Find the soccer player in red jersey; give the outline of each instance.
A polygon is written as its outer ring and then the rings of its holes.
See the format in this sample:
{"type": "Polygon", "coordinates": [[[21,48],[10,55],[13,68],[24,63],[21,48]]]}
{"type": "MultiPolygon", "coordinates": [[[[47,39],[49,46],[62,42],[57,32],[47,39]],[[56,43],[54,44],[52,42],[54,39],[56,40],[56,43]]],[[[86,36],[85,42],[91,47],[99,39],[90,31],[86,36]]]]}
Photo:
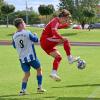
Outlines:
{"type": "Polygon", "coordinates": [[[57,29],[66,28],[64,27],[69,27],[71,23],[71,21],[69,17],[70,16],[70,12],[64,9],[59,13],[58,17],[53,18],[46,26],[45,29],[44,29],[40,39],[40,43],[42,48],[46,53],[54,58],[53,64],[53,68],[51,73],[50,76],[52,78],[57,81],[60,81],[61,79],[57,74],[57,70],[59,65],[62,58],[60,53],[59,52],[56,48],[57,45],[62,44],[63,44],[64,49],[68,58],[68,60],[70,64],[73,63],[73,62],[78,60],[78,57],[73,57],[71,54],[71,50],[70,45],[68,39],[62,36],[58,33],[57,29]]]}

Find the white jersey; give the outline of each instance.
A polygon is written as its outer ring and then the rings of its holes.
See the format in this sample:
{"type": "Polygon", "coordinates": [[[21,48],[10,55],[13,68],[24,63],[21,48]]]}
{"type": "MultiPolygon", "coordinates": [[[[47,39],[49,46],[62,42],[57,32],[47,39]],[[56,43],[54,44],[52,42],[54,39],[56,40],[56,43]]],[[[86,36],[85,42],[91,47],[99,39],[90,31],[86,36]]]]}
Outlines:
{"type": "Polygon", "coordinates": [[[38,40],[37,36],[32,34],[30,31],[23,30],[21,31],[16,32],[13,36],[13,44],[14,46],[17,50],[19,56],[19,60],[20,59],[22,63],[29,62],[36,59],[36,55],[33,42],[38,42],[38,40]]]}

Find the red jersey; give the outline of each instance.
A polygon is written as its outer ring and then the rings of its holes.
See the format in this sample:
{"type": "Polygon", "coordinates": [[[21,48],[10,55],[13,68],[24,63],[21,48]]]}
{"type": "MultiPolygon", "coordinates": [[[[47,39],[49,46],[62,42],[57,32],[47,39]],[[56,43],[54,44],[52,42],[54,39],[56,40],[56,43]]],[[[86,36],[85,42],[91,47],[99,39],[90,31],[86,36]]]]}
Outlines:
{"type": "Polygon", "coordinates": [[[70,25],[66,23],[67,24],[60,24],[59,18],[57,17],[55,18],[54,18],[48,23],[43,31],[42,36],[41,34],[40,42],[41,46],[46,53],[49,54],[51,54],[49,53],[56,50],[56,47],[55,47],[58,43],[59,45],[59,39],[60,39],[64,38],[58,33],[57,29],[64,28],[64,27],[68,27],[70,25]]]}
{"type": "Polygon", "coordinates": [[[65,23],[67,24],[60,24],[59,18],[57,17],[54,18],[48,23],[43,31],[41,38],[42,39],[43,38],[44,39],[45,38],[54,37],[62,39],[62,36],[58,33],[57,29],[59,29],[64,28],[69,26],[69,24],[65,23]]]}

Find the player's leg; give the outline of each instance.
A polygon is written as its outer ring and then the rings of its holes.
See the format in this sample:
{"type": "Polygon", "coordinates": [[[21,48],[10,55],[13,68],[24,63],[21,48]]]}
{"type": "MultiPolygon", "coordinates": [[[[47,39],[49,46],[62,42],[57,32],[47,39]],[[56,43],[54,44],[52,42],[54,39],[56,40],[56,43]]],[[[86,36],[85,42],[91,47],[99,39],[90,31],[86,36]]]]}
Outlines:
{"type": "Polygon", "coordinates": [[[80,58],[81,57],[76,57],[72,56],[71,51],[71,47],[69,41],[66,39],[65,41],[57,43],[59,44],[57,45],[62,44],[63,44],[64,49],[66,53],[69,63],[72,64],[74,62],[79,60],[80,58]]]}
{"type": "Polygon", "coordinates": [[[74,62],[79,60],[81,58],[79,57],[75,57],[71,55],[71,49],[70,44],[68,40],[66,40],[65,42],[64,40],[63,46],[67,56],[68,60],[70,64],[74,62]]]}
{"type": "Polygon", "coordinates": [[[41,43],[42,47],[46,53],[54,58],[53,65],[52,74],[51,72],[50,77],[57,81],[60,81],[61,80],[59,76],[57,74],[58,67],[62,58],[60,54],[55,47],[58,45],[59,41],[59,39],[54,39],[56,38],[52,39],[54,38],[50,38],[45,41],[46,42],[41,43]]]}
{"type": "Polygon", "coordinates": [[[22,83],[21,90],[19,94],[21,96],[22,95],[26,95],[27,94],[26,91],[28,79],[30,75],[30,66],[26,63],[21,63],[21,66],[24,73],[24,78],[23,76],[22,83]]]}
{"type": "Polygon", "coordinates": [[[22,80],[22,90],[26,90],[27,86],[28,79],[30,75],[30,72],[25,72],[24,76],[22,80]]]}
{"type": "Polygon", "coordinates": [[[49,55],[51,55],[54,59],[53,63],[53,67],[52,71],[50,75],[50,77],[57,81],[60,81],[61,80],[59,76],[57,75],[57,71],[61,60],[62,58],[60,53],[58,52],[60,51],[55,50],[49,53],[49,55]]]}
{"type": "Polygon", "coordinates": [[[60,41],[62,40],[58,38],[54,38],[50,37],[52,38],[48,38],[47,44],[49,44],[48,48],[49,46],[49,50],[53,49],[51,48],[54,47],[60,44],[63,44],[64,49],[66,53],[68,60],[70,64],[80,59],[78,58],[80,57],[73,57],[71,54],[71,49],[69,41],[66,39],[64,40],[66,41],[60,41]]]}
{"type": "Polygon", "coordinates": [[[42,77],[43,79],[42,73],[42,69],[41,69],[39,60],[36,58],[37,59],[31,62],[31,66],[35,69],[36,69],[37,73],[37,81],[38,85],[37,92],[45,92],[46,90],[42,88],[42,77]]]}
{"type": "Polygon", "coordinates": [[[42,71],[41,67],[37,69],[37,77],[38,85],[37,92],[45,92],[46,90],[42,88],[42,71]]]}

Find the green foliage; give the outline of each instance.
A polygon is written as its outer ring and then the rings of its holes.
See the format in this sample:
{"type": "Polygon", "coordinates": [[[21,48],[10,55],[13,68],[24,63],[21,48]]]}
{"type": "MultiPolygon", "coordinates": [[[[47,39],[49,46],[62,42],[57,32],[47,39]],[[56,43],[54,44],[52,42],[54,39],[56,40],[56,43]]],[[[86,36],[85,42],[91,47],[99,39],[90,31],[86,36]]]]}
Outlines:
{"type": "Polygon", "coordinates": [[[15,8],[13,5],[4,4],[1,8],[2,15],[3,14],[8,15],[9,14],[13,12],[14,12],[15,8]]]}
{"type": "Polygon", "coordinates": [[[46,15],[46,12],[47,10],[45,5],[40,5],[38,9],[39,13],[42,15],[46,15]]]}
{"type": "Polygon", "coordinates": [[[0,0],[0,9],[2,5],[3,5],[4,1],[5,0],[0,0]]]}
{"type": "Polygon", "coordinates": [[[4,3],[4,0],[0,0],[0,16],[1,14],[1,8],[4,3]]]}
{"type": "Polygon", "coordinates": [[[94,10],[92,8],[91,10],[87,8],[86,7],[83,11],[83,15],[90,18],[97,16],[94,14],[96,14],[94,10]]]}
{"type": "MultiPolygon", "coordinates": [[[[14,19],[19,17],[23,18],[26,23],[26,11],[17,11],[15,12],[14,12],[10,14],[9,15],[9,24],[13,24],[14,19]]],[[[33,23],[37,24],[35,23],[40,23],[39,15],[35,12],[33,11],[27,11],[29,24],[35,24],[33,23]]],[[[2,15],[0,16],[1,18],[0,24],[6,24],[5,17],[5,15],[2,15]]]]}
{"type": "Polygon", "coordinates": [[[59,5],[59,9],[66,9],[70,11],[72,15],[74,9],[73,8],[74,4],[74,0],[58,0],[60,1],[59,5]]]}
{"type": "Polygon", "coordinates": [[[46,5],[48,6],[44,5],[40,5],[38,9],[39,13],[42,15],[49,15],[53,13],[54,11],[54,6],[52,5],[46,5]]]}
{"type": "Polygon", "coordinates": [[[94,17],[96,17],[96,12],[97,8],[96,10],[97,5],[99,2],[99,0],[60,0],[60,5],[59,3],[60,9],[64,8],[69,10],[71,13],[73,17],[73,19],[78,21],[82,26],[82,28],[84,28],[84,24],[89,23],[92,21],[93,21],[94,17]]]}
{"type": "Polygon", "coordinates": [[[49,15],[50,17],[51,13],[52,15],[55,10],[53,5],[46,5],[48,6],[44,5],[40,5],[38,9],[38,10],[40,14],[40,15],[44,16],[42,15],[46,15],[46,19],[45,19],[44,23],[48,23],[49,20],[47,15],[49,15]]]}
{"type": "Polygon", "coordinates": [[[7,25],[8,28],[9,20],[8,15],[13,12],[14,12],[15,8],[13,5],[9,5],[5,3],[5,4],[2,5],[1,9],[1,13],[5,15],[6,15],[7,21],[6,19],[7,25]]]}
{"type": "Polygon", "coordinates": [[[2,4],[3,4],[4,0],[0,0],[0,8],[2,4]]]}
{"type": "MultiPolygon", "coordinates": [[[[39,15],[33,11],[27,11],[28,16],[28,20],[29,24],[40,23],[39,15]]],[[[26,23],[26,11],[18,11],[16,12],[15,12],[11,14],[10,15],[11,18],[10,19],[12,23],[12,17],[14,21],[15,18],[23,18],[23,19],[26,23]]]]}

